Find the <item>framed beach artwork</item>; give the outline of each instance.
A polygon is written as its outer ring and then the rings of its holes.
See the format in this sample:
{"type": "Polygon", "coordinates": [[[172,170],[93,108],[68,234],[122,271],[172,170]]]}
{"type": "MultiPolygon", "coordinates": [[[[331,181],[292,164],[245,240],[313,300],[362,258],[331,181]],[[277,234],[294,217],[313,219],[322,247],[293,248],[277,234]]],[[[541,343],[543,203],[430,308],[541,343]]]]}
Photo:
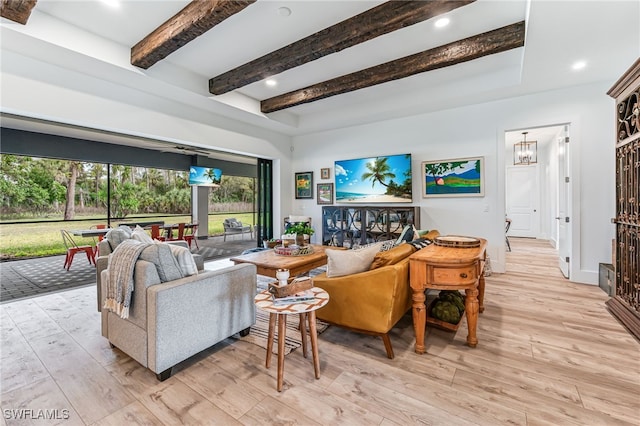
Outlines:
{"type": "Polygon", "coordinates": [[[329,179],[330,177],[330,168],[321,168],[321,179],[329,179]]]}
{"type": "Polygon", "coordinates": [[[411,154],[379,156],[347,160],[335,161],[334,171],[335,175],[336,203],[361,203],[365,204],[378,203],[412,203],[412,195],[411,154]]]}
{"type": "Polygon", "coordinates": [[[313,172],[300,172],[295,174],[295,189],[296,199],[313,199],[313,172]]]}
{"type": "Polygon", "coordinates": [[[333,197],[334,187],[333,183],[317,183],[317,204],[333,204],[333,197]]]}
{"type": "Polygon", "coordinates": [[[483,157],[473,157],[471,158],[465,158],[435,161],[426,161],[421,163],[423,191],[423,197],[471,197],[484,196],[484,161],[483,157]]]}

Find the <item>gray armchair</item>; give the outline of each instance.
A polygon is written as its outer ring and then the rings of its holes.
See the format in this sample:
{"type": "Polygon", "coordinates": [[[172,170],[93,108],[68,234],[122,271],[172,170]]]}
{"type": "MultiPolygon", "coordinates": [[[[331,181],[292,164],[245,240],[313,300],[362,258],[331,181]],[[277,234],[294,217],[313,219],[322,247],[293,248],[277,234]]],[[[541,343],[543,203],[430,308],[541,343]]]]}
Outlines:
{"type": "MultiPolygon", "coordinates": [[[[255,321],[256,266],[248,264],[237,265],[214,271],[207,271],[177,279],[162,282],[161,276],[168,277],[160,269],[166,267],[166,261],[157,256],[159,263],[139,259],[135,262],[133,280],[134,290],[132,294],[128,317],[124,318],[107,308],[102,309],[102,334],[110,343],[156,374],[157,378],[162,381],[170,377],[173,366],[236,333],[246,335],[255,321]]],[[[110,277],[108,262],[107,268],[98,272],[101,276],[101,305],[105,303],[110,277]]]]}
{"type": "MultiPolygon", "coordinates": [[[[121,242],[132,237],[133,232],[127,227],[120,227],[108,232],[104,239],[99,242],[97,246],[97,253],[100,255],[95,259],[96,269],[97,310],[101,311],[103,304],[102,298],[101,271],[107,268],[109,256],[117,246],[121,242]]],[[[192,253],[191,255],[199,271],[204,270],[204,259],[202,255],[192,253]]],[[[167,242],[167,244],[188,248],[187,242],[182,240],[167,242]]]]}

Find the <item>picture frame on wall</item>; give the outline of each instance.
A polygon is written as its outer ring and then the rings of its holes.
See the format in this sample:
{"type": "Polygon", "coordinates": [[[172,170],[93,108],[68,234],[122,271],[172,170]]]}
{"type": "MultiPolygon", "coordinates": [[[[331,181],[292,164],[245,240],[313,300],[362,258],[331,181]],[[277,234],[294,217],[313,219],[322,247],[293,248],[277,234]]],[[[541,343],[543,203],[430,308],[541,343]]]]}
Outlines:
{"type": "Polygon", "coordinates": [[[484,197],[484,157],[470,157],[454,159],[433,161],[425,161],[421,163],[423,194],[423,198],[436,197],[484,197]]]}
{"type": "Polygon", "coordinates": [[[317,183],[317,204],[333,204],[334,192],[334,187],[333,183],[317,183]]]}
{"type": "Polygon", "coordinates": [[[313,199],[313,172],[299,172],[295,173],[295,199],[313,199]]]}
{"type": "Polygon", "coordinates": [[[321,168],[321,179],[330,179],[330,168],[321,168]]]}

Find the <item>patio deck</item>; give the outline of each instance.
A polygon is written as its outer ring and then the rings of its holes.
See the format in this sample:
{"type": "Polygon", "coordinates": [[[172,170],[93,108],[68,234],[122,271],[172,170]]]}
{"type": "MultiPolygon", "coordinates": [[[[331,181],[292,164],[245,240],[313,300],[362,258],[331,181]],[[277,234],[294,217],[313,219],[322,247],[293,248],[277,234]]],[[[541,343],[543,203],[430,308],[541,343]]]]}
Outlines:
{"type": "MultiPolygon", "coordinates": [[[[7,261],[0,263],[0,303],[12,301],[88,285],[95,285],[95,267],[87,262],[87,258],[80,254],[75,258],[69,271],[63,269],[64,255],[12,261],[7,261]]],[[[192,245],[192,252],[202,255],[206,261],[231,257],[241,254],[244,250],[255,248],[257,244],[255,239],[232,237],[223,242],[223,236],[214,236],[204,240],[198,240],[199,249],[192,245]]]]}

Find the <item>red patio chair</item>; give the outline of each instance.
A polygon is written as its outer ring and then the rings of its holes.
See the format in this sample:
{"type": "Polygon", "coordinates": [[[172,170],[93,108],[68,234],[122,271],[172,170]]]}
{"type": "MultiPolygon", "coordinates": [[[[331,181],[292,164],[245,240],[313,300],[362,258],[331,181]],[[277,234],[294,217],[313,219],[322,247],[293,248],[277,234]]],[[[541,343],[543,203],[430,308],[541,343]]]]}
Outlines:
{"type": "Polygon", "coordinates": [[[193,241],[198,249],[199,249],[196,236],[195,236],[197,229],[198,225],[197,224],[193,224],[185,228],[184,240],[188,243],[190,249],[191,245],[192,241],[193,241]]]}
{"type": "Polygon", "coordinates": [[[160,225],[156,224],[152,225],[151,226],[151,238],[155,240],[161,241],[165,241],[166,239],[165,237],[161,235],[161,229],[160,225]]]}
{"type": "MultiPolygon", "coordinates": [[[[95,238],[94,239],[94,257],[99,257],[99,245],[98,243],[104,239],[104,235],[101,235],[97,237],[97,242],[95,238]]],[[[106,229],[106,224],[97,224],[99,225],[94,225],[89,228],[91,229],[106,229]]]]}
{"type": "Polygon", "coordinates": [[[89,245],[85,245],[79,246],[74,240],[69,232],[65,230],[61,230],[61,234],[65,245],[67,250],[64,266],[63,267],[69,271],[74,257],[77,253],[81,252],[85,252],[89,263],[95,265],[95,256],[93,247],[89,245]]]}
{"type": "Polygon", "coordinates": [[[185,230],[185,223],[178,223],[177,226],[178,233],[176,238],[173,235],[173,230],[175,226],[175,225],[170,229],[168,237],[167,236],[167,241],[170,241],[185,240],[184,236],[185,230]]]}

